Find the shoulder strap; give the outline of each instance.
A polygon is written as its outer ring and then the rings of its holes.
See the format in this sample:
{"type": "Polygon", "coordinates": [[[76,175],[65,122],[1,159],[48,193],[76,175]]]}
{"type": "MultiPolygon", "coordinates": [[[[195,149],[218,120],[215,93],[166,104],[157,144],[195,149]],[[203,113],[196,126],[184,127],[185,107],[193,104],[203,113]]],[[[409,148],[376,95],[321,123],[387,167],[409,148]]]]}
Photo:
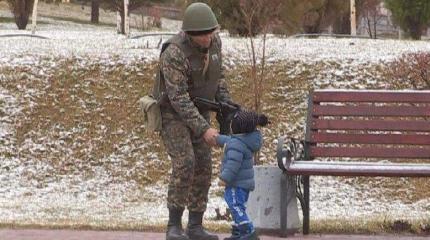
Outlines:
{"type": "MultiPolygon", "coordinates": [[[[165,85],[159,62],[158,66],[158,70],[156,76],[154,85],[152,90],[152,94],[151,94],[154,99],[156,99],[159,104],[163,101],[166,95],[163,89],[165,89],[165,85]]],[[[159,57],[161,57],[162,54],[167,48],[170,44],[178,41],[178,38],[180,38],[179,34],[177,34],[169,39],[164,43],[162,45],[159,57]]]]}
{"type": "MultiPolygon", "coordinates": [[[[180,48],[183,53],[185,54],[185,58],[189,58],[192,53],[192,51],[188,45],[186,43],[186,37],[184,32],[179,32],[179,33],[175,35],[162,44],[162,47],[160,53],[160,57],[163,52],[167,49],[169,45],[173,44],[180,48]]],[[[167,96],[165,93],[165,89],[166,89],[163,75],[159,63],[156,79],[154,86],[152,95],[158,102],[159,103],[164,102],[167,96]]]]}

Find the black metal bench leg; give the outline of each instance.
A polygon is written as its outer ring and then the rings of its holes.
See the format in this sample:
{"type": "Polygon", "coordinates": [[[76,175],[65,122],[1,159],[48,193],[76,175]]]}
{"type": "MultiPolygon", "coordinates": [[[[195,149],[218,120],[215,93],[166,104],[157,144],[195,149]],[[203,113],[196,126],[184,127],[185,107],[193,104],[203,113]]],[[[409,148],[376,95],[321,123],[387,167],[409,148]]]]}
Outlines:
{"type": "Polygon", "coordinates": [[[310,225],[309,227],[310,219],[310,200],[309,202],[310,197],[309,188],[310,182],[310,178],[309,176],[305,176],[303,177],[304,191],[304,197],[305,207],[303,210],[303,234],[307,235],[309,233],[310,225]]]}

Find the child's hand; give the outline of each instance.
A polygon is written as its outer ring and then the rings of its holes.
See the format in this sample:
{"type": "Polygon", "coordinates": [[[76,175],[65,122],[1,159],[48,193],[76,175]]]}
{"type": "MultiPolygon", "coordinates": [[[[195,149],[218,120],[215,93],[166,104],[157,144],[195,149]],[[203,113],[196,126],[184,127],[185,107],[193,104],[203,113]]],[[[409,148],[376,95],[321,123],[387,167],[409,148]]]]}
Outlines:
{"type": "Polygon", "coordinates": [[[219,177],[218,186],[226,186],[226,185],[225,181],[220,178],[219,177]]]}

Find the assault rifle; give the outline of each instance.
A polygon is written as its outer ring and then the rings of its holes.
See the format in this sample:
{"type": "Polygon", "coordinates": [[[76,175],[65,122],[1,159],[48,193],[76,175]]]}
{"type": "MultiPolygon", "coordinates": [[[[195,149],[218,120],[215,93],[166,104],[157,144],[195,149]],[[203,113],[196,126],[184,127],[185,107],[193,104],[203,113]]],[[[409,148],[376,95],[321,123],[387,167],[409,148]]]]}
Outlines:
{"type": "Polygon", "coordinates": [[[209,100],[204,98],[196,97],[192,100],[197,107],[197,108],[201,110],[212,111],[217,113],[216,118],[219,123],[220,127],[220,134],[227,135],[231,134],[231,130],[230,125],[233,118],[235,114],[239,111],[240,111],[240,106],[225,102],[218,102],[209,100]]]}

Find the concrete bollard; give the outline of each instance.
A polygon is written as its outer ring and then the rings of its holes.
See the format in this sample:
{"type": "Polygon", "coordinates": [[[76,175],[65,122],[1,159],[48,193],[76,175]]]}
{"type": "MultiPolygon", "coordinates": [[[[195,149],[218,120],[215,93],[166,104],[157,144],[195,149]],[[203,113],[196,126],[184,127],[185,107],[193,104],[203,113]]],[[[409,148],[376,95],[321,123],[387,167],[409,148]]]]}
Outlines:
{"type": "Polygon", "coordinates": [[[256,188],[250,195],[248,202],[247,211],[256,228],[265,233],[278,234],[285,237],[287,233],[292,234],[296,233],[300,227],[300,220],[298,214],[297,200],[295,196],[295,184],[290,184],[291,188],[287,190],[286,177],[278,167],[272,166],[254,166],[255,174],[256,188]],[[281,192],[284,191],[282,197],[285,199],[289,199],[289,204],[287,205],[287,201],[283,200],[283,205],[281,205],[281,192]],[[285,181],[284,182],[281,189],[281,181],[285,181]],[[282,208],[284,212],[284,216],[281,212],[282,208]],[[281,222],[285,225],[287,226],[281,226],[281,222]]]}

